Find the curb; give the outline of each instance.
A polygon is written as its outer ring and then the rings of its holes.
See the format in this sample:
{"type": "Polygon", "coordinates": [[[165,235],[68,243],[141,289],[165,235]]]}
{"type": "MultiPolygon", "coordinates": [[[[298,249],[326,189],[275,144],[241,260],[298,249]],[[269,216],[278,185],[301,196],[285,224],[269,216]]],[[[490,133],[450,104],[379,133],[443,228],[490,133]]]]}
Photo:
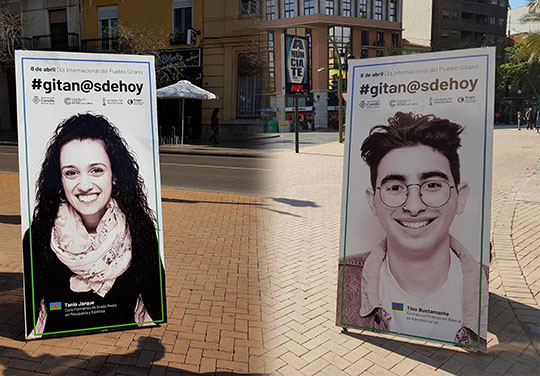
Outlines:
{"type": "Polygon", "coordinates": [[[195,148],[188,146],[176,146],[174,147],[167,146],[159,148],[159,154],[175,154],[194,155],[217,156],[241,157],[262,158],[269,158],[268,153],[264,152],[251,150],[247,149],[217,149],[195,148]]]}

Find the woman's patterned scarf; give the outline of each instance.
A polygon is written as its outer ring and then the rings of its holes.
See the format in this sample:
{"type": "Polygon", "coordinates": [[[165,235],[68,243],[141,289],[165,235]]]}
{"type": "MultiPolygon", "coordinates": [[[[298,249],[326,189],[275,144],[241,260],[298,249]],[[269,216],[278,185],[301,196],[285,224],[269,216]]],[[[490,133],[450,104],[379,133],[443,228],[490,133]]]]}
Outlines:
{"type": "Polygon", "coordinates": [[[51,248],[61,262],[69,268],[74,274],[70,280],[70,289],[75,292],[83,292],[92,291],[104,298],[112,287],[116,279],[128,269],[132,257],[131,238],[126,219],[115,200],[111,198],[106,207],[106,211],[96,229],[95,235],[88,233],[79,214],[68,202],[60,204],[51,236],[51,248]]]}

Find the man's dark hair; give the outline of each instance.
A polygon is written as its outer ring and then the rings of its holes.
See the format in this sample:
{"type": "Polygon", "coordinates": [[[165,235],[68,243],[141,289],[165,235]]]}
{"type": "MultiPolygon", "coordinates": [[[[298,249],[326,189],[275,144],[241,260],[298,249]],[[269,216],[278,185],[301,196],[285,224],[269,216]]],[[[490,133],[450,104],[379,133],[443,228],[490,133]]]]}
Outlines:
{"type": "Polygon", "coordinates": [[[397,112],[394,116],[388,119],[388,125],[379,125],[372,128],[369,135],[364,141],[361,147],[361,156],[370,168],[371,182],[373,189],[376,189],[377,172],[379,164],[383,157],[391,151],[398,148],[425,145],[431,147],[445,156],[448,160],[455,185],[460,184],[460,163],[457,151],[461,144],[460,136],[463,131],[463,127],[446,119],[441,119],[431,115],[424,115],[409,113],[397,112]]]}

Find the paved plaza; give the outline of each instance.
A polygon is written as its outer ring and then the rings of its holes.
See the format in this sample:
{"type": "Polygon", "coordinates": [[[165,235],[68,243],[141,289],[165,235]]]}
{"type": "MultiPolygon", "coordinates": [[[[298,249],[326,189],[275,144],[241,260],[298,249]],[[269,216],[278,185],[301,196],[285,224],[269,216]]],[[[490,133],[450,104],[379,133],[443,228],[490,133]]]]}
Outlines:
{"type": "Polygon", "coordinates": [[[12,375],[174,375],[200,373],[225,375],[233,374],[322,375],[537,375],[540,364],[540,195],[536,193],[540,186],[540,133],[501,128],[495,132],[492,215],[493,258],[490,270],[490,303],[487,354],[480,354],[445,346],[355,330],[343,335],[335,323],[336,293],[343,154],[343,146],[337,142],[302,148],[300,155],[290,151],[272,152],[272,175],[267,197],[163,189],[163,207],[168,323],[160,327],[27,342],[23,339],[23,317],[18,174],[0,174],[0,374],[12,375]]]}

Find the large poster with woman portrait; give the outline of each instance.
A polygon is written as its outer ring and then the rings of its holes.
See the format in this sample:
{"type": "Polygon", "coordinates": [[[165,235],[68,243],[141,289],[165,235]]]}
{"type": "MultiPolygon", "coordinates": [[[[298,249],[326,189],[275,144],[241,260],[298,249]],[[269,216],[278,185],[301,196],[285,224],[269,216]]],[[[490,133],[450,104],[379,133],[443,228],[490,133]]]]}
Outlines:
{"type": "Polygon", "coordinates": [[[25,337],[30,339],[151,326],[166,323],[164,259],[154,71],[154,58],[149,56],[107,55],[57,52],[16,51],[16,68],[22,237],[25,307],[25,337]]]}
{"type": "Polygon", "coordinates": [[[338,281],[336,325],[346,328],[365,329],[484,351],[487,343],[487,326],[491,188],[491,170],[495,48],[474,49],[349,61],[348,90],[349,98],[347,107],[341,237],[338,281]]]}

